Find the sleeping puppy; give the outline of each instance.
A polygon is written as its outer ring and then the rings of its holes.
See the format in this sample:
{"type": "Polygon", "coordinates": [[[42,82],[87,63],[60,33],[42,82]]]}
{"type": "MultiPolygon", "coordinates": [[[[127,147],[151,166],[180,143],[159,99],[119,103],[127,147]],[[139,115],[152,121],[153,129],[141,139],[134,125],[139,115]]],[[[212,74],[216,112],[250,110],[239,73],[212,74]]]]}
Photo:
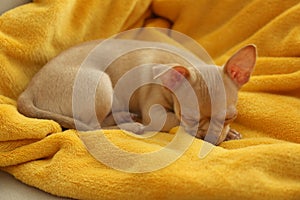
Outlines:
{"type": "Polygon", "coordinates": [[[252,45],[245,46],[237,52],[221,67],[206,67],[211,74],[204,77],[202,73],[191,62],[174,52],[185,54],[185,51],[176,47],[162,43],[131,40],[114,39],[108,41],[104,48],[95,48],[101,41],[88,42],[71,48],[63,52],[44,66],[33,78],[24,92],[19,96],[17,104],[19,112],[29,117],[56,120],[62,127],[83,130],[89,130],[98,129],[100,124],[102,128],[110,128],[116,125],[125,130],[140,134],[146,131],[168,131],[175,126],[182,125],[188,133],[196,129],[194,135],[198,138],[204,139],[211,123],[213,102],[210,96],[210,89],[218,89],[224,86],[225,99],[217,94],[214,104],[226,105],[218,113],[224,113],[224,122],[220,130],[212,143],[219,144],[225,140],[242,138],[240,134],[234,130],[230,129],[229,125],[237,116],[236,106],[238,91],[249,79],[256,63],[256,47],[252,45]],[[150,83],[137,88],[131,93],[124,90],[135,82],[148,79],[150,83]],[[183,113],[182,108],[188,104],[190,94],[195,94],[197,104],[183,113]],[[124,79],[128,82],[117,84],[124,77],[128,77],[128,73],[136,69],[141,69],[130,78],[124,79]],[[179,94],[186,96],[185,105],[181,105],[179,94]],[[79,106],[74,114],[75,98],[82,98],[75,103],[79,106]],[[97,55],[88,61],[84,60],[90,54],[97,55]],[[117,85],[119,96],[114,98],[117,85]],[[96,122],[92,116],[92,112],[96,112],[96,122]],[[216,82],[214,77],[220,77],[221,82],[216,82]],[[80,95],[74,95],[76,86],[80,95]],[[108,59],[116,55],[118,59],[110,60],[108,59]],[[191,90],[186,91],[186,85],[190,86],[191,90]],[[210,80],[211,86],[204,80],[210,80]],[[88,67],[82,67],[83,62],[88,67]],[[94,110],[90,109],[92,102],[94,110]],[[78,81],[80,71],[81,80],[78,81]],[[103,63],[108,63],[106,67],[103,63]]]}

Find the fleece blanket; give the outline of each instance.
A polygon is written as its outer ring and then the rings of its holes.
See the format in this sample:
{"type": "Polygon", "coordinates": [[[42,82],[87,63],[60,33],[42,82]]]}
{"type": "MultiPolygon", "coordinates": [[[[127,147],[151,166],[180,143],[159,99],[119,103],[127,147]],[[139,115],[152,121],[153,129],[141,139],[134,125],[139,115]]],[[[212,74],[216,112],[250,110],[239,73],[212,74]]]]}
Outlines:
{"type": "MultiPolygon", "coordinates": [[[[266,199],[300,199],[300,46],[300,5],[298,0],[246,0],[240,1],[224,0],[220,1],[192,0],[76,0],[35,0],[34,2],[8,11],[0,17],[0,161],[0,169],[11,174],[24,183],[58,196],[79,199],[266,199]],[[240,114],[232,127],[243,134],[243,140],[225,142],[215,148],[204,158],[199,158],[199,150],[206,143],[201,140],[195,140],[187,150],[178,160],[159,170],[146,173],[128,173],[116,170],[101,163],[88,153],[76,130],[63,130],[56,122],[49,120],[28,118],[17,112],[16,105],[16,98],[26,87],[31,78],[45,63],[65,49],[82,42],[100,38],[105,38],[122,31],[139,27],[163,27],[179,31],[193,38],[207,50],[217,64],[221,64],[235,51],[247,43],[254,43],[258,48],[259,56],[254,74],[250,81],[239,94],[238,109],[240,114]]],[[[173,133],[160,133],[147,139],[137,139],[117,130],[105,130],[104,133],[90,132],[90,135],[104,135],[117,146],[128,151],[139,153],[151,152],[166,146],[173,138],[173,133]]],[[[115,154],[106,154],[112,160],[118,159],[115,154]]],[[[173,154],[176,150],[170,149],[168,153],[173,154]]]]}

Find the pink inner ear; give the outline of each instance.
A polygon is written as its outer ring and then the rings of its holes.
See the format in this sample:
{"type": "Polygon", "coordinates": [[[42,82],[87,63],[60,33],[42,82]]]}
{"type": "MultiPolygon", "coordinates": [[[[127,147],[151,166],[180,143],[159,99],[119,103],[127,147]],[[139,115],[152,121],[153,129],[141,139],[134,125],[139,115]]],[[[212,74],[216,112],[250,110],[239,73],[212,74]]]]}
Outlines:
{"type": "Polygon", "coordinates": [[[176,88],[182,83],[183,79],[188,77],[190,75],[188,70],[184,67],[180,66],[175,66],[177,67],[174,67],[164,74],[162,75],[161,80],[162,78],[162,83],[166,86],[171,89],[175,89],[176,88]]]}
{"type": "Polygon", "coordinates": [[[186,78],[190,76],[190,74],[188,70],[184,67],[180,66],[174,66],[176,67],[172,67],[174,68],[172,69],[176,71],[182,75],[186,78]]]}
{"type": "Polygon", "coordinates": [[[225,66],[226,71],[230,78],[240,87],[249,81],[250,77],[251,74],[254,68],[256,60],[256,47],[253,45],[248,45],[240,50],[229,59],[225,66]]]}
{"type": "Polygon", "coordinates": [[[229,72],[228,72],[232,80],[238,84],[240,86],[241,86],[248,82],[250,78],[250,73],[247,69],[246,71],[245,69],[235,65],[234,65],[229,68],[229,72]]]}

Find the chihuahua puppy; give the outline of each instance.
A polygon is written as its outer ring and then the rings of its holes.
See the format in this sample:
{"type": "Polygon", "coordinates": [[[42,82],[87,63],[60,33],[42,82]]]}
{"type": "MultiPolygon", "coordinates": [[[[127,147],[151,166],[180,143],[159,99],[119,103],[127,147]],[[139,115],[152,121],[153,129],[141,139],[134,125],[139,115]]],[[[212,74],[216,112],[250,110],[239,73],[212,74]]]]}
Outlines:
{"type": "Polygon", "coordinates": [[[19,112],[29,117],[56,120],[62,127],[83,130],[91,130],[99,128],[99,122],[102,128],[110,128],[116,125],[125,130],[140,134],[146,131],[168,131],[172,128],[181,124],[185,127],[188,132],[196,125],[196,131],[194,135],[198,138],[204,139],[211,124],[212,114],[212,100],[210,96],[210,89],[217,89],[223,85],[225,98],[215,98],[214,104],[226,105],[220,112],[224,114],[224,123],[214,144],[219,144],[225,140],[240,139],[241,135],[228,126],[237,116],[236,107],[239,89],[248,82],[255,65],[257,53],[255,45],[248,45],[238,51],[221,67],[216,67],[217,71],[209,67],[204,68],[220,78],[221,82],[207,85],[202,73],[193,64],[177,54],[172,52],[185,52],[183,50],[173,46],[157,42],[150,42],[133,40],[111,39],[104,48],[95,48],[103,41],[92,41],[71,48],[63,52],[44,66],[32,79],[27,88],[18,98],[17,105],[19,112]],[[186,113],[182,113],[182,106],[176,93],[185,95],[188,102],[189,94],[194,93],[196,98],[198,108],[190,108],[186,113]],[[134,73],[134,77],[127,79],[125,83],[119,84],[119,97],[114,98],[115,89],[121,79],[137,67],[141,67],[139,73],[134,73]],[[143,80],[149,80],[150,84],[145,84],[137,88],[131,93],[123,91],[135,81],[143,82],[143,80]],[[74,94],[76,87],[80,89],[78,95],[84,96],[78,102],[73,100],[79,96],[74,94]],[[193,89],[187,93],[184,88],[187,84],[193,89]],[[96,123],[92,116],[91,112],[96,112],[96,123]],[[87,56],[93,54],[94,58],[86,60],[87,56]],[[113,55],[118,55],[117,59],[109,60],[113,55]],[[74,114],[75,104],[79,106],[74,114]],[[89,107],[92,102],[94,110],[89,107]],[[82,67],[84,62],[88,67],[82,67]],[[94,90],[91,85],[96,85],[94,90]],[[155,84],[157,80],[161,84],[155,84]],[[117,105],[115,109],[112,105],[117,105]]]}

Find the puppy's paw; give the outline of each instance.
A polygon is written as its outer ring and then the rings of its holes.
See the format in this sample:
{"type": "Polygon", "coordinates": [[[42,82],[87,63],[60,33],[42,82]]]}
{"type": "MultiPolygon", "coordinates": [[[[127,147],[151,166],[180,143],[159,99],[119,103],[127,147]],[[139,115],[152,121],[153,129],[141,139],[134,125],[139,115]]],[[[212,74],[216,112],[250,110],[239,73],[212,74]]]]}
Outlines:
{"type": "Polygon", "coordinates": [[[119,127],[120,128],[124,130],[132,132],[136,134],[140,134],[144,133],[145,126],[143,124],[136,122],[134,123],[125,123],[118,125],[119,127]]]}
{"type": "Polygon", "coordinates": [[[237,140],[242,138],[242,135],[235,130],[234,129],[230,129],[226,137],[225,141],[233,140],[237,140]]]}

